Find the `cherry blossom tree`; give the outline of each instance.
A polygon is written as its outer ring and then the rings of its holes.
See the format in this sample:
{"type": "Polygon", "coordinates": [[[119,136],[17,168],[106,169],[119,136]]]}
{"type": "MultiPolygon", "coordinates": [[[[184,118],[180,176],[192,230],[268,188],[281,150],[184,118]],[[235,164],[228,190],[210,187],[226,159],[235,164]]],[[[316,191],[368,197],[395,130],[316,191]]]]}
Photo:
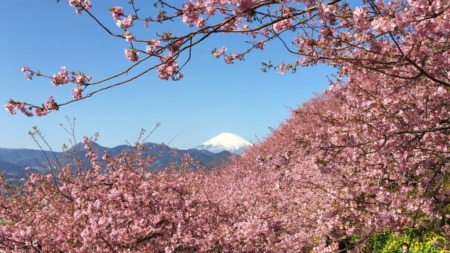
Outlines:
{"type": "Polygon", "coordinates": [[[255,50],[262,50],[273,41],[278,40],[293,57],[288,63],[273,64],[269,62],[263,64],[263,71],[270,69],[278,69],[280,74],[290,71],[295,71],[298,67],[325,63],[337,67],[344,76],[348,68],[358,67],[403,79],[415,79],[423,77],[448,88],[447,16],[448,4],[444,1],[426,1],[398,0],[387,3],[373,0],[357,2],[349,2],[342,0],[321,1],[317,0],[278,1],[268,0],[229,1],[205,0],[172,3],[159,0],[153,3],[154,9],[144,13],[134,1],[125,2],[123,6],[113,6],[108,10],[111,14],[111,22],[103,23],[90,12],[96,6],[88,0],[67,1],[82,18],[89,17],[104,30],[106,35],[127,41],[130,46],[124,50],[124,57],[131,62],[129,67],[123,71],[101,80],[97,80],[81,72],[71,72],[62,67],[60,72],[48,76],[27,66],[22,68],[28,80],[37,76],[51,79],[52,84],[58,86],[73,83],[73,100],[60,102],[50,98],[47,103],[37,105],[12,99],[5,108],[13,114],[17,109],[30,117],[33,113],[43,115],[78,100],[90,97],[97,93],[132,81],[152,71],[156,71],[161,79],[178,80],[183,77],[183,68],[191,58],[192,48],[217,35],[224,34],[244,34],[243,44],[248,45],[246,50],[238,52],[230,52],[225,46],[211,50],[214,57],[221,58],[229,64],[242,60],[255,50]],[[156,37],[142,38],[134,36],[143,27],[149,27],[158,31],[156,37]],[[175,21],[188,27],[178,32],[165,30],[164,25],[175,21]],[[114,34],[112,26],[120,28],[122,32],[114,34]],[[134,75],[124,80],[119,78],[133,72],[134,75]]]}
{"type": "Polygon", "coordinates": [[[215,247],[217,239],[206,233],[213,230],[208,224],[213,227],[221,222],[220,210],[208,202],[202,190],[205,174],[201,172],[179,171],[175,173],[168,171],[156,174],[145,170],[154,158],[142,156],[142,146],[137,144],[134,152],[112,157],[106,154],[100,158],[87,138],[84,138],[86,157],[90,159],[90,166],[85,169],[73,164],[62,167],[48,175],[30,174],[24,187],[18,188],[8,185],[2,180],[0,200],[0,250],[10,252],[52,252],[56,251],[99,252],[119,251],[142,252],[178,251],[185,252],[195,249],[210,249],[215,247]]]}
{"type": "MultiPolygon", "coordinates": [[[[410,99],[401,90],[419,96],[427,96],[425,90],[418,92],[400,83],[394,89],[397,95],[406,99],[400,106],[383,99],[373,100],[355,79],[353,85],[337,88],[304,104],[282,125],[264,141],[221,169],[209,171],[188,171],[181,168],[158,173],[146,171],[153,158],[143,156],[142,144],[137,143],[133,152],[114,157],[97,154],[87,138],[83,140],[90,164],[87,169],[80,167],[80,163],[63,166],[49,175],[30,175],[23,188],[15,188],[2,181],[1,210],[0,215],[1,249],[12,252],[38,252],[55,250],[89,252],[119,251],[214,252],[251,252],[259,250],[278,252],[335,252],[339,249],[358,251],[372,234],[386,231],[398,232],[419,226],[430,229],[445,238],[449,236],[448,197],[449,189],[447,152],[440,146],[448,144],[446,131],[423,131],[404,132],[416,125],[417,121],[404,122],[417,108],[405,102],[410,99]],[[386,113],[399,106],[403,109],[403,113],[386,113]],[[368,106],[366,110],[360,110],[363,105],[368,106]]],[[[440,105],[435,100],[446,101],[448,94],[425,86],[435,98],[427,101],[429,110],[421,113],[441,114],[433,108],[440,105]]],[[[391,84],[372,92],[388,97],[391,84]]],[[[416,83],[419,89],[424,84],[416,83]]]]}
{"type": "MultiPolygon", "coordinates": [[[[293,116],[266,140],[261,146],[251,150],[253,154],[246,158],[260,161],[260,171],[274,171],[278,177],[264,177],[272,178],[271,185],[279,187],[281,179],[291,182],[282,195],[288,198],[274,203],[288,203],[294,207],[296,198],[307,205],[289,215],[299,215],[294,219],[298,222],[312,216],[313,220],[297,225],[308,231],[308,235],[298,236],[306,241],[302,245],[322,240],[321,252],[326,250],[326,246],[335,243],[334,248],[348,240],[353,239],[354,246],[362,245],[371,234],[388,231],[401,233],[407,228],[423,227],[449,238],[449,207],[448,150],[448,123],[442,118],[447,110],[448,90],[426,82],[392,82],[389,77],[376,72],[354,72],[346,86],[337,87],[326,94],[303,105],[293,112],[293,116]]],[[[318,247],[314,243],[310,247],[318,247]]]]}
{"type": "Polygon", "coordinates": [[[293,57],[279,64],[263,63],[263,71],[275,69],[281,74],[306,66],[326,64],[336,67],[336,75],[330,82],[330,89],[294,110],[291,117],[265,140],[223,168],[211,171],[168,171],[155,174],[145,171],[151,159],[139,155],[139,145],[134,153],[115,157],[104,156],[100,159],[85,141],[91,165],[87,170],[71,166],[62,166],[57,173],[44,176],[31,175],[24,188],[15,189],[3,182],[0,204],[0,248],[11,251],[50,251],[57,247],[65,251],[117,251],[216,252],[314,252],[359,251],[371,235],[388,231],[397,233],[421,227],[448,239],[450,235],[450,179],[449,175],[450,87],[449,61],[450,3],[439,0],[351,1],[333,0],[327,2],[312,0],[197,0],[173,4],[166,1],[154,1],[156,14],[143,14],[132,0],[128,5],[111,7],[112,23],[124,31],[116,35],[90,12],[96,5],[87,0],[69,2],[81,16],[89,16],[110,35],[130,42],[123,54],[132,64],[122,72],[100,81],[81,72],[70,72],[63,68],[55,75],[45,75],[27,67],[22,68],[28,80],[37,77],[49,78],[54,85],[74,84],[73,100],[59,103],[52,96],[42,107],[12,99],[6,107],[13,114],[17,109],[27,115],[44,115],[65,105],[91,96],[104,90],[122,85],[153,71],[162,79],[178,80],[183,77],[182,69],[191,59],[191,49],[217,34],[246,34],[247,50],[232,53],[225,47],[213,49],[212,54],[230,64],[249,56],[252,51],[261,50],[277,39],[293,57]],[[181,20],[190,30],[183,34],[165,32],[148,39],[135,36],[136,23],[150,26],[181,20]],[[143,65],[146,69],[123,81],[116,80],[143,65]]]}

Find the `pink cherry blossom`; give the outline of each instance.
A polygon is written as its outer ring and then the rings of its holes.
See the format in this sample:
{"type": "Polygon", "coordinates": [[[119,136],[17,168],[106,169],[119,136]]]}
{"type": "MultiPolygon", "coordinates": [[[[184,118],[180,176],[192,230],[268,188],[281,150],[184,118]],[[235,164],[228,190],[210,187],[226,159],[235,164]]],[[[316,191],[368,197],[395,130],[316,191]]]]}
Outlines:
{"type": "Polygon", "coordinates": [[[75,88],[72,90],[72,94],[73,98],[77,99],[81,99],[83,97],[82,95],[82,91],[84,91],[80,88],[75,88]]]}
{"type": "Polygon", "coordinates": [[[206,26],[206,20],[202,18],[200,18],[196,20],[196,26],[200,28],[202,28],[206,26]]]}
{"type": "Polygon", "coordinates": [[[35,114],[38,116],[44,116],[48,114],[52,111],[57,110],[55,111],[59,110],[59,107],[55,101],[52,96],[50,96],[46,103],[41,106],[43,107],[39,107],[35,108],[35,114]]]}
{"type": "Polygon", "coordinates": [[[84,10],[88,10],[93,7],[92,6],[91,2],[88,0],[68,0],[70,6],[75,7],[75,10],[77,14],[82,14],[80,13],[84,10]]]}
{"type": "Polygon", "coordinates": [[[224,55],[227,49],[228,48],[223,47],[223,48],[213,50],[213,52],[212,52],[215,57],[218,58],[222,55],[224,55]]]}
{"type": "Polygon", "coordinates": [[[150,40],[146,46],[146,53],[152,55],[158,55],[158,49],[160,49],[160,41],[158,40],[150,40]]]}
{"type": "Polygon", "coordinates": [[[189,26],[194,26],[194,24],[198,24],[201,23],[201,19],[200,15],[202,7],[200,2],[188,1],[190,2],[185,3],[182,5],[183,9],[183,16],[182,21],[188,25],[189,26]]]}
{"type": "Polygon", "coordinates": [[[32,117],[34,115],[28,110],[30,109],[26,107],[26,104],[21,104],[16,107],[16,108],[21,111],[24,115],[28,117],[32,117]]]}
{"type": "Polygon", "coordinates": [[[127,16],[126,18],[117,20],[116,25],[121,28],[124,29],[128,29],[133,26],[133,20],[134,20],[132,15],[127,16]]]}
{"type": "Polygon", "coordinates": [[[279,70],[279,74],[282,75],[284,75],[289,68],[287,64],[284,64],[282,61],[278,66],[279,70]]]}
{"type": "Polygon", "coordinates": [[[276,33],[277,32],[284,30],[290,29],[291,25],[291,20],[287,19],[286,19],[275,23],[274,25],[273,23],[273,29],[276,33]]]}
{"type": "Polygon", "coordinates": [[[14,106],[10,104],[6,104],[5,107],[5,108],[10,114],[15,115],[16,113],[14,109],[15,108],[14,106]]]}
{"type": "Polygon", "coordinates": [[[59,86],[66,84],[70,81],[67,70],[66,69],[63,65],[61,68],[61,71],[56,74],[53,74],[51,81],[54,85],[59,86]]]}
{"type": "Polygon", "coordinates": [[[125,33],[125,40],[129,42],[135,41],[135,37],[133,36],[131,32],[127,31],[125,33]]]}
{"type": "Polygon", "coordinates": [[[91,79],[91,77],[79,72],[74,76],[72,78],[71,82],[72,82],[80,86],[81,85],[86,85],[91,79]]]}
{"type": "Polygon", "coordinates": [[[162,57],[161,60],[161,64],[159,68],[158,67],[159,78],[166,80],[168,80],[170,78],[175,79],[184,77],[182,75],[180,76],[178,72],[178,64],[174,59],[170,58],[162,57]]]}
{"type": "Polygon", "coordinates": [[[123,17],[124,13],[122,7],[118,6],[114,6],[116,7],[111,7],[110,9],[112,16],[115,21],[119,21],[122,15],[123,17]]]}
{"type": "Polygon", "coordinates": [[[30,108],[27,103],[23,102],[16,101],[14,100],[10,100],[6,106],[5,104],[5,109],[10,113],[13,115],[17,113],[15,112],[16,108],[18,110],[24,114],[25,116],[30,117],[34,115],[29,111],[30,108]]]}
{"type": "Polygon", "coordinates": [[[125,55],[128,60],[134,62],[138,60],[138,53],[137,51],[133,49],[129,50],[130,49],[124,49],[125,55]]]}
{"type": "Polygon", "coordinates": [[[266,45],[266,42],[257,42],[253,44],[255,48],[257,48],[263,50],[266,45]]]}

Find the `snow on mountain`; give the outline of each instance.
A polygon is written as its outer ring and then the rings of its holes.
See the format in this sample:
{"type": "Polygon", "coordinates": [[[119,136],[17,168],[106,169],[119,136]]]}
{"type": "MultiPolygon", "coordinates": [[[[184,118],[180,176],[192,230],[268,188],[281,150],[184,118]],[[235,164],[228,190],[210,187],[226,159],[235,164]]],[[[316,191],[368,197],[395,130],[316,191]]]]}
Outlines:
{"type": "Polygon", "coordinates": [[[219,153],[225,150],[236,154],[240,154],[242,152],[250,146],[252,146],[252,144],[246,140],[234,134],[230,133],[222,133],[208,140],[200,145],[196,147],[196,149],[205,150],[215,153],[219,153]]]}

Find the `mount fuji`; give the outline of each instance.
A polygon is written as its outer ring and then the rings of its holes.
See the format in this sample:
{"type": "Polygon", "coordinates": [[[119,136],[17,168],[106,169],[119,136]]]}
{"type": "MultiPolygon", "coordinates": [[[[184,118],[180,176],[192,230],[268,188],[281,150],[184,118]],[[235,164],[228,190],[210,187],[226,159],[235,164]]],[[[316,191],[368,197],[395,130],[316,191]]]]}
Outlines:
{"type": "Polygon", "coordinates": [[[208,140],[200,145],[196,147],[196,149],[209,151],[213,153],[219,153],[223,151],[228,151],[235,154],[239,154],[249,147],[254,145],[246,140],[234,134],[230,133],[222,133],[208,140]]]}

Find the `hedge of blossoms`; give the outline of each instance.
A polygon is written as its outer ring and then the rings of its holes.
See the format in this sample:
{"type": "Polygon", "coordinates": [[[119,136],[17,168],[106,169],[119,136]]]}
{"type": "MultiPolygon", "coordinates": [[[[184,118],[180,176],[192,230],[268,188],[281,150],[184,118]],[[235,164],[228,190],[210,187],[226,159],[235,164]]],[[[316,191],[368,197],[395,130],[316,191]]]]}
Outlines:
{"type": "MultiPolygon", "coordinates": [[[[252,148],[240,159],[219,170],[208,172],[167,172],[155,174],[144,171],[151,159],[140,158],[138,153],[113,158],[104,156],[105,167],[91,151],[91,169],[74,173],[72,167],[62,168],[59,173],[48,176],[30,176],[24,189],[12,189],[3,182],[0,219],[1,246],[4,251],[130,251],[203,252],[333,252],[342,247],[363,247],[365,240],[370,234],[387,230],[400,233],[406,228],[421,226],[433,230],[446,238],[450,238],[449,115],[450,81],[449,68],[450,4],[446,1],[365,1],[354,9],[344,1],[265,1],[205,0],[188,2],[178,7],[159,0],[154,7],[161,8],[156,16],[143,18],[133,7],[130,12],[119,6],[110,8],[113,21],[124,32],[111,35],[131,42],[123,57],[134,62],[124,73],[141,64],[149,64],[147,71],[135,74],[132,80],[154,69],[162,79],[182,79],[182,62],[189,59],[189,49],[217,33],[246,33],[252,41],[247,52],[229,52],[226,48],[212,50],[213,56],[224,59],[228,63],[244,59],[251,51],[262,49],[275,39],[280,39],[295,58],[291,63],[263,64],[263,71],[275,68],[282,74],[302,66],[327,63],[336,67],[338,72],[328,92],[296,109],[290,118],[264,142],[252,148]],[[192,28],[192,32],[182,35],[166,33],[149,40],[133,37],[136,22],[150,25],[179,19],[192,28]],[[295,39],[289,42],[285,38],[293,35],[295,39]]],[[[86,81],[79,83],[62,69],[59,73],[49,77],[55,85],[72,82],[81,90],[73,93],[82,99],[104,89],[98,88],[83,96],[83,90],[103,84],[111,88],[123,83],[112,78],[95,82],[80,72],[86,81]]],[[[48,113],[68,103],[57,104],[52,97],[49,103],[39,106],[12,100],[6,108],[11,112],[19,110],[30,116],[32,108],[48,113]]],[[[69,1],[79,13],[88,13],[92,6],[89,1],[69,1]]],[[[25,66],[26,77],[45,76],[25,66]]]]}
{"type": "Polygon", "coordinates": [[[58,186],[52,176],[31,176],[25,188],[2,199],[2,222],[3,247],[12,251],[29,250],[34,246],[36,251],[50,251],[56,248],[68,251],[148,251],[251,252],[255,251],[284,252],[335,251],[339,244],[352,236],[362,239],[353,243],[363,248],[365,238],[375,232],[399,232],[408,227],[425,226],[448,238],[450,234],[448,144],[448,102],[450,94],[447,90],[422,78],[412,81],[388,77],[381,73],[356,70],[348,75],[347,86],[337,86],[293,111],[293,115],[264,142],[251,149],[240,159],[219,170],[211,172],[170,172],[155,174],[145,171],[152,158],[145,159],[137,153],[114,158],[103,156],[107,166],[103,167],[89,145],[86,146],[92,169],[76,174],[66,167],[57,176],[58,186]]]}
{"type": "Polygon", "coordinates": [[[76,162],[48,175],[30,175],[23,188],[10,187],[2,180],[0,206],[0,249],[9,252],[123,252],[336,252],[338,248],[358,252],[364,248],[365,241],[372,233],[389,231],[400,233],[407,228],[422,227],[430,229],[446,238],[450,236],[449,126],[447,122],[450,92],[424,79],[403,82],[376,72],[354,71],[346,86],[336,87],[304,104],[292,113],[291,117],[262,143],[251,148],[243,156],[220,169],[208,171],[171,170],[159,173],[146,171],[153,157],[143,157],[139,143],[134,152],[111,157],[106,154],[100,158],[87,138],[84,139],[86,156],[91,161],[88,169],[82,169],[76,162]]]}

